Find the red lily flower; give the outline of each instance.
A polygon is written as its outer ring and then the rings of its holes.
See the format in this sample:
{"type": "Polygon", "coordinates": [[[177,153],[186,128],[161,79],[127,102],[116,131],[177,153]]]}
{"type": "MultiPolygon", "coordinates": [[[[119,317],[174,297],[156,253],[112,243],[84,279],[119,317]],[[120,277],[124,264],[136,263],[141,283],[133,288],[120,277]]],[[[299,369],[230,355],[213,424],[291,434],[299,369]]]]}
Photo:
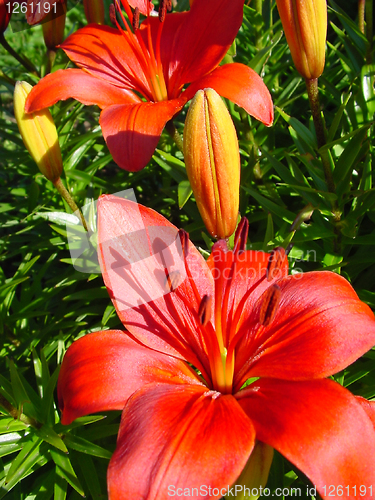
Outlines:
{"type": "Polygon", "coordinates": [[[347,390],[327,377],[345,368],[375,343],[375,320],[370,308],[360,301],[348,281],[331,272],[317,272],[288,276],[285,255],[281,249],[270,254],[244,250],[247,230],[244,222],[238,227],[234,251],[229,251],[223,239],[216,243],[207,263],[189,241],[185,232],[179,231],[160,215],[152,210],[112,196],[105,196],[98,201],[99,256],[106,285],[119,316],[128,331],[95,332],[76,341],[68,350],[63,361],[57,390],[64,425],[79,417],[94,412],[123,409],[117,446],[108,469],[109,500],[132,498],[165,500],[168,496],[168,487],[198,489],[190,498],[208,498],[216,494],[202,493],[201,485],[222,488],[234,483],[245,466],[257,440],[278,450],[310,478],[323,498],[331,498],[327,485],[348,485],[350,492],[345,498],[357,498],[352,485],[375,486],[375,432],[368,409],[347,390]],[[184,280],[176,281],[176,269],[172,274],[164,268],[165,262],[176,263],[176,251],[170,243],[172,233],[181,241],[184,280]],[[147,302],[147,283],[156,279],[163,283],[160,269],[164,270],[165,294],[147,302]],[[243,389],[244,382],[253,377],[257,379],[243,389]],[[151,270],[152,253],[156,268],[151,270]]]}
{"type": "MultiPolygon", "coordinates": [[[[116,21],[118,29],[95,25],[89,25],[72,34],[61,46],[68,56],[80,69],[59,70],[41,80],[30,95],[26,105],[26,111],[31,112],[48,107],[60,100],[72,97],[87,105],[96,104],[102,109],[100,121],[104,138],[115,161],[120,167],[130,171],[140,170],[148,163],[156,147],[164,126],[195,94],[197,90],[209,87],[241,106],[250,114],[270,126],[273,120],[273,109],[271,97],[261,78],[247,66],[237,63],[217,67],[232,43],[241,25],[244,0],[195,0],[189,12],[165,14],[165,8],[161,11],[160,20],[149,15],[139,28],[133,31],[127,23],[125,32],[116,21]],[[184,85],[189,83],[189,87],[184,91],[184,85]]],[[[149,14],[151,9],[150,1],[128,2],[136,5],[137,10],[149,14]]],[[[137,28],[137,15],[133,14],[126,0],[121,0],[131,22],[137,28]]],[[[119,6],[116,2],[118,12],[126,23],[119,6]]]]}

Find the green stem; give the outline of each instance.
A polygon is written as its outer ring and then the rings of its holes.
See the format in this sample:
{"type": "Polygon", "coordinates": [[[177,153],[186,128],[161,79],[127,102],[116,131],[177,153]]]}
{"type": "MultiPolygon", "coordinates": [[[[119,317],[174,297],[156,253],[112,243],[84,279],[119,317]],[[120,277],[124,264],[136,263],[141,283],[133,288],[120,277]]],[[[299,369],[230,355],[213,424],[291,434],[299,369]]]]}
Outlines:
{"type": "MultiPolygon", "coordinates": [[[[326,139],[324,125],[320,108],[318,86],[318,78],[314,79],[306,79],[306,85],[312,113],[314,125],[316,132],[318,147],[319,149],[326,145],[326,139]]],[[[328,151],[327,150],[320,153],[327,185],[329,193],[335,193],[335,188],[328,151]]]]}
{"type": "Polygon", "coordinates": [[[16,409],[6,398],[0,394],[0,406],[1,406],[8,412],[10,416],[22,422],[27,426],[31,426],[38,429],[43,425],[34,419],[25,415],[21,412],[16,409]]]}
{"type": "MultiPolygon", "coordinates": [[[[262,44],[262,30],[263,26],[261,25],[257,25],[256,28],[256,34],[255,43],[257,50],[263,49],[262,44]]],[[[254,0],[254,7],[256,11],[261,17],[263,20],[263,12],[262,8],[263,6],[262,4],[263,0],[254,0]]]]}
{"type": "Polygon", "coordinates": [[[373,35],[373,0],[366,0],[365,4],[366,16],[366,37],[368,42],[366,56],[366,63],[371,65],[372,61],[373,35]]]}
{"type": "Polygon", "coordinates": [[[46,56],[46,67],[45,74],[47,74],[51,73],[56,57],[56,51],[51,49],[47,49],[46,56]]]}
{"type": "MultiPolygon", "coordinates": [[[[333,178],[332,170],[329,152],[326,148],[322,150],[321,148],[327,144],[324,124],[320,108],[318,84],[318,79],[305,79],[315,129],[317,138],[318,147],[328,191],[335,194],[336,190],[333,178]]],[[[341,212],[337,204],[337,200],[333,200],[331,205],[332,207],[332,213],[334,218],[335,232],[336,235],[334,245],[335,251],[338,252],[340,244],[340,231],[338,225],[341,218],[341,212]]]]}
{"type": "Polygon", "coordinates": [[[10,54],[29,71],[38,76],[40,76],[34,65],[24,56],[19,55],[9,44],[5,39],[3,34],[1,34],[0,37],[0,43],[8,52],[10,54]]]}
{"type": "Polygon", "coordinates": [[[181,136],[175,126],[172,119],[169,122],[168,121],[165,128],[174,141],[178,149],[183,153],[183,140],[181,136]]]}
{"type": "Polygon", "coordinates": [[[67,203],[72,210],[74,212],[78,212],[78,216],[85,230],[88,232],[88,228],[84,217],[81,211],[78,207],[73,199],[63,184],[61,180],[61,178],[54,182],[53,183],[55,187],[63,198],[67,203]]]}

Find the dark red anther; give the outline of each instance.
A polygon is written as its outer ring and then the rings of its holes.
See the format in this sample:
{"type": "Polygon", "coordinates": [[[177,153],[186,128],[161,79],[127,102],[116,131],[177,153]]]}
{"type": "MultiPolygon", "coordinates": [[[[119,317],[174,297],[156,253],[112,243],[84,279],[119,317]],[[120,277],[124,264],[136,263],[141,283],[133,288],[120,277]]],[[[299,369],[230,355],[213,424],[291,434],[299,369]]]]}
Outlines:
{"type": "Polygon", "coordinates": [[[159,7],[159,19],[162,24],[164,22],[167,9],[168,5],[168,0],[160,0],[159,7]]]}
{"type": "Polygon", "coordinates": [[[204,295],[201,301],[198,312],[198,316],[201,324],[204,326],[206,326],[208,322],[209,322],[211,318],[212,308],[212,297],[209,295],[204,295]]]}
{"type": "Polygon", "coordinates": [[[241,253],[245,251],[246,249],[246,244],[248,235],[249,225],[247,218],[243,217],[239,223],[236,230],[234,241],[234,250],[233,248],[234,253],[241,253]]]}
{"type": "Polygon", "coordinates": [[[268,326],[274,318],[276,314],[279,304],[281,296],[281,291],[278,285],[274,284],[269,287],[264,293],[261,298],[262,302],[261,307],[259,313],[259,323],[264,326],[268,326]]]}
{"type": "Polygon", "coordinates": [[[140,14],[138,6],[137,8],[136,6],[133,15],[133,20],[132,25],[134,32],[138,30],[139,28],[139,22],[140,14]]]}
{"type": "Polygon", "coordinates": [[[286,254],[284,248],[280,247],[277,247],[271,251],[267,267],[266,273],[267,281],[272,281],[277,275],[279,270],[284,262],[286,258],[286,254]]]}
{"type": "Polygon", "coordinates": [[[112,3],[109,8],[109,15],[111,23],[115,26],[117,26],[116,12],[116,8],[114,4],[112,3]]]}
{"type": "Polygon", "coordinates": [[[186,258],[188,254],[189,240],[189,235],[184,229],[180,229],[178,232],[181,242],[182,250],[185,258],[186,258]]]}
{"type": "Polygon", "coordinates": [[[172,8],[172,0],[167,0],[167,2],[166,3],[168,12],[171,12],[172,8]]]}

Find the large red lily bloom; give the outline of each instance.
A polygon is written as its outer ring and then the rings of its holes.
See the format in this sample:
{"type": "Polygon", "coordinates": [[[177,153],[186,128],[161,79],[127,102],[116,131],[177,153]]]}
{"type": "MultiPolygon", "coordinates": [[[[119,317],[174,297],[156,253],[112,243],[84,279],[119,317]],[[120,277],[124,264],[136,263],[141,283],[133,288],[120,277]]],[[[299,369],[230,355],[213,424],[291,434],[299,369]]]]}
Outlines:
{"type": "Polygon", "coordinates": [[[207,263],[189,241],[185,232],[179,231],[164,218],[152,210],[113,196],[104,196],[98,203],[99,256],[106,285],[119,316],[128,331],[106,331],[89,334],[72,344],[64,358],[58,383],[58,393],[63,425],[92,412],[123,409],[117,446],[108,469],[109,500],[132,498],[166,500],[171,489],[192,493],[191,498],[210,498],[200,487],[222,488],[235,483],[257,443],[265,443],[278,450],[307,475],[324,498],[331,498],[337,484],[349,486],[347,498],[359,498],[358,485],[366,485],[367,493],[360,498],[371,498],[370,487],[375,485],[375,434],[372,410],[339,384],[325,378],[345,368],[375,343],[375,322],[371,309],[361,302],[346,279],[330,272],[315,272],[288,276],[285,256],[280,249],[268,254],[257,251],[245,251],[246,227],[243,223],[237,232],[234,251],[229,251],[224,241],[217,242],[207,263]],[[165,291],[152,299],[150,294],[158,282],[165,291]],[[172,242],[181,242],[180,257],[184,268],[178,271],[178,247],[172,242]],[[243,388],[250,377],[253,383],[243,388]]]}
{"type": "MultiPolygon", "coordinates": [[[[72,34],[61,46],[68,56],[80,69],[60,70],[43,78],[34,88],[27,101],[26,111],[30,112],[48,107],[60,100],[72,97],[87,105],[96,104],[101,108],[100,125],[109,149],[115,161],[120,167],[130,171],[140,170],[148,163],[156,147],[164,126],[195,94],[197,90],[209,87],[241,106],[250,114],[270,126],[273,120],[273,109],[271,97],[261,78],[247,66],[237,63],[218,66],[232,43],[241,25],[243,14],[243,0],[195,0],[189,12],[173,13],[157,18],[150,15],[134,32],[128,24],[125,31],[118,25],[118,29],[96,25],[89,25],[72,34]],[[184,85],[189,83],[189,87],[184,91],[184,85]]],[[[130,20],[136,25],[136,20],[126,0],[121,0],[130,20]]],[[[130,3],[139,6],[144,5],[142,10],[149,14],[150,3],[145,0],[130,3]]]]}

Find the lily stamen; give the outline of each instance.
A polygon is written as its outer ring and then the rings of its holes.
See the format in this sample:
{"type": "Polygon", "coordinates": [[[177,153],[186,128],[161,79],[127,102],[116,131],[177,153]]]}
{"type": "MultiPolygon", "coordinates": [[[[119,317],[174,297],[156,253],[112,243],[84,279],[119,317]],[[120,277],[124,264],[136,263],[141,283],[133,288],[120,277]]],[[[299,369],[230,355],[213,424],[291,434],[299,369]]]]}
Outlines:
{"type": "Polygon", "coordinates": [[[281,295],[281,291],[278,285],[274,284],[269,287],[264,293],[262,297],[262,304],[259,313],[259,323],[264,326],[267,326],[271,323],[275,316],[280,302],[281,295]]]}
{"type": "Polygon", "coordinates": [[[209,322],[211,318],[212,298],[212,297],[208,295],[204,295],[200,304],[198,312],[199,319],[202,325],[202,326],[206,326],[208,322],[209,322]]]}
{"type": "Polygon", "coordinates": [[[136,7],[134,12],[132,26],[135,33],[139,28],[139,15],[140,17],[139,9],[140,8],[136,7]]]}

